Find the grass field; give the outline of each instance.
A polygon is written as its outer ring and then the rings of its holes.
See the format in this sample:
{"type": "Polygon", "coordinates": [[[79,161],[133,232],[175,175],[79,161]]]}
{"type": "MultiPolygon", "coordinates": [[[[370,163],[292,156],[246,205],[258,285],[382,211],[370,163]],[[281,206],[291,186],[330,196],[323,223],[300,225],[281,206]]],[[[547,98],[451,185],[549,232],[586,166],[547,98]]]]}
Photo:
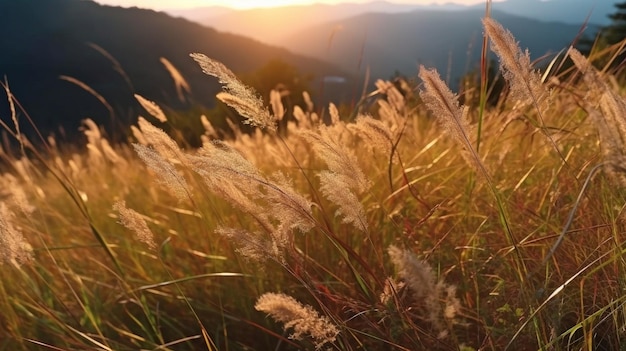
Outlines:
{"type": "Polygon", "coordinates": [[[111,146],[96,124],[85,120],[86,145],[56,145],[52,139],[30,145],[11,121],[4,121],[5,131],[17,141],[0,154],[7,172],[1,176],[0,228],[0,350],[286,350],[309,349],[368,350],[618,350],[626,343],[625,308],[626,99],[611,72],[595,69],[584,56],[573,49],[556,57],[542,75],[532,68],[529,57],[517,47],[514,38],[494,20],[485,19],[485,29],[509,87],[494,106],[485,105],[489,93],[485,81],[464,92],[464,107],[434,71],[421,66],[416,90],[405,82],[376,82],[375,104],[347,109],[309,104],[295,109],[294,120],[283,120],[280,96],[273,94],[268,107],[224,65],[200,54],[191,55],[206,73],[219,79],[225,88],[218,98],[235,109],[255,130],[245,134],[235,125],[231,137],[219,139],[207,120],[204,146],[196,150],[162,132],[169,119],[148,97],[137,97],[148,113],[133,129],[133,143],[111,146]]]}

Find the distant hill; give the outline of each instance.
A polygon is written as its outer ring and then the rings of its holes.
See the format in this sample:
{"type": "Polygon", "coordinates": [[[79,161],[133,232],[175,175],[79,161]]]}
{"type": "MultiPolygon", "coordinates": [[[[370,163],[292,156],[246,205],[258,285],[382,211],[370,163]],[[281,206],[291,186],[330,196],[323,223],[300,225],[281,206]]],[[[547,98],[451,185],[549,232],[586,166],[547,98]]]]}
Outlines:
{"type": "MultiPolygon", "coordinates": [[[[410,12],[418,10],[427,11],[446,11],[484,10],[485,4],[466,6],[451,3],[439,5],[433,4],[401,4],[384,1],[374,1],[367,3],[352,3],[348,2],[334,5],[318,4],[242,10],[234,10],[221,7],[205,7],[167,12],[173,15],[183,17],[214,28],[218,30],[247,36],[272,45],[285,46],[284,39],[313,26],[370,13],[395,13],[410,12]]],[[[582,25],[589,15],[589,23],[595,26],[608,24],[609,20],[607,16],[615,11],[613,4],[619,0],[508,0],[492,3],[493,10],[540,21],[582,25]]]]}
{"type": "MultiPolygon", "coordinates": [[[[397,72],[409,76],[415,76],[419,64],[437,68],[441,74],[455,81],[461,76],[477,66],[483,31],[481,21],[485,11],[479,10],[451,11],[418,10],[407,13],[369,13],[341,20],[332,21],[307,28],[282,41],[284,45],[297,52],[313,57],[322,58],[352,72],[363,72],[368,66],[374,78],[389,78],[397,72]]],[[[523,48],[528,47],[534,59],[550,52],[555,53],[568,46],[580,30],[580,26],[552,22],[548,23],[495,11],[491,14],[513,33],[523,48]]]]}
{"type": "MultiPolygon", "coordinates": [[[[172,79],[159,60],[163,56],[171,61],[190,83],[193,95],[198,103],[210,105],[219,87],[215,79],[205,76],[195,62],[189,58],[189,53],[200,52],[223,62],[237,74],[255,71],[269,61],[276,58],[294,66],[303,74],[312,74],[317,77],[342,75],[341,70],[319,60],[308,58],[240,36],[222,33],[189,21],[149,10],[101,6],[91,1],[77,0],[0,0],[0,49],[0,76],[7,78],[12,91],[40,128],[46,131],[54,130],[61,124],[71,133],[76,131],[82,118],[90,117],[105,125],[110,125],[109,112],[94,97],[75,85],[60,79],[61,75],[71,76],[82,81],[106,98],[116,111],[116,120],[125,126],[141,112],[133,98],[134,92],[168,106],[179,107],[172,79]],[[128,76],[130,84],[114,69],[112,62],[88,43],[96,44],[117,60],[128,76]]],[[[6,98],[0,98],[0,118],[7,119],[8,113],[6,98]]]]}
{"type": "Polygon", "coordinates": [[[205,6],[201,7],[179,9],[175,9],[166,11],[163,11],[174,17],[180,17],[203,24],[207,24],[207,21],[219,17],[224,16],[232,12],[235,12],[236,10],[228,7],[220,6],[205,6]]]}
{"type": "Polygon", "coordinates": [[[275,8],[261,8],[245,10],[226,10],[220,7],[205,7],[188,10],[168,11],[171,15],[183,17],[222,31],[247,36],[272,45],[284,46],[283,40],[309,27],[326,22],[333,21],[371,12],[378,13],[396,13],[409,11],[424,7],[418,5],[392,4],[385,1],[377,1],[365,4],[349,3],[335,4],[337,5],[322,4],[287,6],[275,8]]]}
{"type": "Polygon", "coordinates": [[[609,24],[609,20],[608,15],[615,12],[614,4],[624,1],[618,0],[506,0],[506,1],[494,3],[493,8],[498,11],[542,21],[559,22],[577,25],[583,23],[589,15],[589,23],[596,25],[605,25],[609,24]]]}
{"type": "MultiPolygon", "coordinates": [[[[249,36],[270,44],[283,47],[298,53],[330,62],[353,74],[363,76],[366,66],[375,78],[388,78],[397,73],[414,76],[420,63],[436,68],[453,82],[469,70],[474,69],[477,64],[482,33],[481,19],[484,15],[484,5],[466,6],[452,4],[438,5],[415,5],[397,4],[384,1],[375,1],[364,4],[345,3],[334,5],[318,4],[302,6],[289,6],[272,9],[233,10],[224,12],[218,8],[197,9],[193,15],[195,20],[223,31],[249,36]]],[[[523,48],[528,47],[534,59],[549,53],[555,53],[568,46],[578,35],[587,17],[591,12],[585,33],[587,37],[594,37],[598,27],[594,22],[606,23],[607,15],[613,11],[613,0],[600,1],[590,0],[509,0],[493,3],[493,16],[514,34],[523,48]]]]}

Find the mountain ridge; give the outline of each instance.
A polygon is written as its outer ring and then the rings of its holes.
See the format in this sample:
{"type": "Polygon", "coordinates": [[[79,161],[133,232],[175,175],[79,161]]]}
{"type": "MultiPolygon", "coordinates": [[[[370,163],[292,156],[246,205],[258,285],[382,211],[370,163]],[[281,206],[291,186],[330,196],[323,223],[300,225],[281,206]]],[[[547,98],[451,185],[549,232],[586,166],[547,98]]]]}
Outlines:
{"type": "MultiPolygon", "coordinates": [[[[177,102],[173,81],[159,60],[164,56],[178,69],[191,85],[194,101],[206,106],[213,103],[215,93],[221,89],[216,80],[203,74],[197,64],[189,57],[190,53],[199,52],[222,62],[236,73],[247,73],[255,71],[271,60],[278,59],[294,66],[303,74],[312,74],[321,79],[325,75],[346,75],[340,69],[322,61],[292,53],[285,49],[267,45],[253,39],[218,31],[180,18],[173,18],[163,13],[144,9],[103,6],[91,1],[71,0],[48,0],[44,2],[33,0],[17,1],[0,1],[0,13],[6,14],[6,20],[0,22],[0,29],[6,34],[0,38],[0,47],[9,48],[0,58],[0,75],[6,76],[13,94],[34,118],[38,127],[46,131],[55,130],[60,123],[74,133],[78,128],[81,119],[89,117],[102,124],[109,125],[109,111],[90,94],[83,89],[58,78],[62,75],[71,76],[85,83],[108,100],[118,114],[118,122],[126,126],[133,121],[141,110],[132,96],[136,93],[176,108],[177,102]],[[96,44],[117,60],[128,76],[131,86],[115,70],[112,62],[92,47],[90,43],[96,44]]],[[[0,99],[0,111],[4,116],[8,108],[6,99],[0,99]]]]}

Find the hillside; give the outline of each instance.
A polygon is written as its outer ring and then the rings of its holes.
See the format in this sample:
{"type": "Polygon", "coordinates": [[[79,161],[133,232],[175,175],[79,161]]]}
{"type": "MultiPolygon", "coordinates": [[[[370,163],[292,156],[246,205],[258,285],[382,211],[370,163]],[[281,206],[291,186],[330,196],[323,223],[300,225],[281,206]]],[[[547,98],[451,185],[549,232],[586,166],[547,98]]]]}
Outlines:
{"type": "MultiPolygon", "coordinates": [[[[256,9],[224,12],[218,8],[199,9],[193,13],[193,19],[223,31],[249,36],[266,43],[287,48],[300,54],[328,61],[351,73],[362,76],[368,67],[375,78],[388,78],[397,73],[412,76],[416,74],[418,65],[422,63],[434,67],[454,81],[477,65],[482,35],[481,20],[484,15],[484,5],[464,6],[450,4],[442,5],[405,5],[377,1],[361,5],[348,3],[335,5],[318,4],[303,6],[289,6],[273,9],[256,9]]],[[[577,36],[587,16],[591,11],[590,23],[585,31],[586,35],[592,37],[598,27],[592,23],[606,17],[612,8],[610,1],[594,5],[588,0],[574,0],[577,6],[569,6],[561,0],[546,1],[532,0],[509,0],[493,4],[493,17],[500,21],[516,35],[522,46],[528,47],[534,59],[549,53],[555,53],[568,46],[577,36]],[[527,17],[511,14],[522,13],[527,17]]]]}
{"type": "MultiPolygon", "coordinates": [[[[77,131],[81,118],[90,117],[104,125],[111,125],[109,112],[97,99],[74,84],[58,78],[62,75],[73,77],[85,83],[104,97],[113,106],[117,122],[124,127],[135,118],[139,110],[133,99],[134,92],[169,106],[179,107],[172,78],[160,62],[161,57],[167,58],[189,82],[195,102],[210,106],[218,89],[216,82],[203,74],[195,62],[189,58],[189,53],[200,52],[224,63],[235,72],[243,73],[255,71],[272,59],[279,59],[297,68],[299,72],[321,78],[327,75],[341,75],[340,70],[320,61],[296,55],[284,49],[269,46],[248,38],[220,32],[180,18],[175,19],[163,13],[134,8],[129,9],[102,6],[90,1],[72,0],[22,1],[0,0],[0,10],[2,14],[0,43],[3,53],[0,57],[0,76],[7,78],[12,91],[39,127],[45,131],[55,130],[60,124],[71,134],[77,131]],[[103,49],[115,59],[128,76],[128,82],[115,70],[113,62],[91,46],[91,42],[103,49]]],[[[0,116],[5,120],[8,113],[6,97],[0,100],[0,116]]]]}
{"type": "Polygon", "coordinates": [[[168,11],[171,15],[183,17],[225,32],[247,36],[272,45],[284,46],[284,39],[291,37],[293,34],[319,24],[351,17],[367,13],[395,13],[406,12],[424,7],[418,5],[398,4],[381,1],[377,1],[365,4],[351,3],[343,3],[334,5],[326,4],[298,5],[273,8],[261,8],[242,10],[233,10],[227,11],[219,7],[212,7],[200,8],[192,10],[168,11]]]}
{"type": "MultiPolygon", "coordinates": [[[[435,67],[445,76],[455,80],[468,71],[476,67],[478,61],[482,37],[481,19],[484,15],[484,10],[448,11],[432,11],[417,10],[405,13],[369,13],[342,20],[331,21],[311,27],[296,33],[283,41],[283,45],[297,52],[313,57],[323,58],[351,72],[363,72],[367,66],[374,77],[389,77],[398,72],[405,75],[415,76],[419,64],[435,67]]],[[[581,26],[550,22],[543,22],[495,11],[491,14],[513,33],[520,42],[522,47],[528,47],[534,59],[548,53],[555,53],[568,46],[579,32],[581,26]]]]}
{"type": "Polygon", "coordinates": [[[600,25],[606,25],[610,23],[608,15],[615,12],[614,4],[620,2],[620,0],[552,0],[548,1],[542,0],[507,0],[502,2],[494,3],[494,9],[511,14],[530,18],[542,21],[554,21],[572,24],[581,24],[589,17],[589,23],[600,25]]]}

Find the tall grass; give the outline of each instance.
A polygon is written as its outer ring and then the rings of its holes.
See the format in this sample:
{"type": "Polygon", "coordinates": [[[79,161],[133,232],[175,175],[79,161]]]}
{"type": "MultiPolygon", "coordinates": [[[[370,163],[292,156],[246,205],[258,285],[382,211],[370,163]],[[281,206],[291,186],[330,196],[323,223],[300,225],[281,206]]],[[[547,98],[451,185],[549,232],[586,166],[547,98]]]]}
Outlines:
{"type": "Polygon", "coordinates": [[[312,349],[369,350],[453,350],[618,349],[624,340],[624,157],[626,103],[612,77],[572,48],[568,53],[575,67],[563,72],[549,71],[542,80],[512,36],[493,19],[485,19],[485,29],[514,93],[503,97],[498,109],[462,107],[435,70],[420,68],[418,94],[385,81],[376,82],[378,101],[369,111],[343,116],[335,105],[317,109],[307,94],[307,106],[294,109],[294,120],[278,122],[286,114],[276,93],[269,108],[224,65],[201,54],[191,55],[205,72],[225,85],[218,98],[235,109],[256,130],[248,135],[232,124],[234,138],[220,140],[207,118],[201,118],[206,131],[202,148],[190,149],[161,130],[169,118],[157,104],[137,94],[136,98],[151,116],[139,118],[129,145],[111,145],[95,123],[85,120],[86,147],[55,144],[53,140],[37,142],[47,147],[38,149],[14,128],[4,125],[21,147],[6,146],[0,155],[6,170],[2,177],[0,212],[0,345],[1,350],[139,350],[279,350],[312,349]]]}

